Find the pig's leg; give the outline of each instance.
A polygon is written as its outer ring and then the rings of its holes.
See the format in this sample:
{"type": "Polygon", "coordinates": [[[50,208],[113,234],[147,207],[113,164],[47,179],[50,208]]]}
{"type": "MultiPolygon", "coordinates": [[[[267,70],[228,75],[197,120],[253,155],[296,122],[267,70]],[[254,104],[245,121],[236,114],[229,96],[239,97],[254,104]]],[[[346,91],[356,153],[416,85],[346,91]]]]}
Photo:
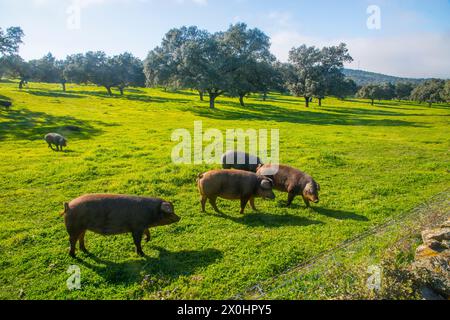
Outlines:
{"type": "Polygon", "coordinates": [[[288,193],[288,197],[287,206],[289,207],[292,203],[296,195],[296,193],[291,191],[291,192],[288,193]]]}
{"type": "Polygon", "coordinates": [[[201,200],[202,212],[206,212],[205,207],[207,199],[207,197],[203,195],[202,196],[201,200]]]}
{"type": "Polygon", "coordinates": [[[303,196],[303,200],[307,208],[311,207],[310,206],[310,204],[309,200],[308,200],[304,197],[303,196]]]}
{"type": "Polygon", "coordinates": [[[140,256],[145,256],[145,254],[142,250],[141,244],[143,233],[145,231],[139,230],[141,231],[136,231],[132,233],[133,238],[135,246],[136,246],[136,253],[140,256]]]}
{"type": "Polygon", "coordinates": [[[248,198],[241,198],[241,209],[240,214],[244,214],[244,211],[247,204],[249,200],[248,198]]]}
{"type": "Polygon", "coordinates": [[[70,234],[69,240],[70,242],[70,249],[69,254],[71,257],[75,257],[76,243],[78,241],[79,237],[79,233],[75,233],[77,234],[70,234]]]}
{"type": "Polygon", "coordinates": [[[208,199],[210,200],[209,201],[211,205],[216,212],[217,213],[221,214],[219,213],[221,213],[219,209],[217,207],[216,203],[217,197],[212,197],[208,199]]]}
{"type": "Polygon", "coordinates": [[[145,241],[148,242],[150,241],[150,234],[149,229],[146,229],[144,232],[145,237],[146,235],[145,241]]]}
{"type": "Polygon", "coordinates": [[[250,198],[250,202],[251,208],[255,211],[257,211],[257,208],[255,207],[254,198],[252,197],[250,198]]]}
{"type": "Polygon", "coordinates": [[[87,230],[83,231],[79,237],[79,241],[80,251],[81,249],[84,253],[88,253],[88,251],[85,246],[85,243],[84,239],[86,231],[87,230]]]}

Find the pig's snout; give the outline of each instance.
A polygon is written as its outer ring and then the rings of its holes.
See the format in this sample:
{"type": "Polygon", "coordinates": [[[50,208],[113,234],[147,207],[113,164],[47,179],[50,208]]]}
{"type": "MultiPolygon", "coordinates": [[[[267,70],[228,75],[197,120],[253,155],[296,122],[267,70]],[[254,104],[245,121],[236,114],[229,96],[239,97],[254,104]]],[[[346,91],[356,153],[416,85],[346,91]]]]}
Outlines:
{"type": "Polygon", "coordinates": [[[273,191],[265,191],[267,190],[263,191],[261,195],[263,199],[268,199],[272,200],[275,199],[275,193],[274,195],[273,191]]]}
{"type": "Polygon", "coordinates": [[[272,200],[275,199],[275,195],[276,194],[272,193],[271,194],[267,196],[267,198],[272,200]]]}
{"type": "Polygon", "coordinates": [[[175,223],[180,221],[181,219],[178,215],[174,214],[169,217],[171,218],[169,218],[172,223],[175,223]]]}

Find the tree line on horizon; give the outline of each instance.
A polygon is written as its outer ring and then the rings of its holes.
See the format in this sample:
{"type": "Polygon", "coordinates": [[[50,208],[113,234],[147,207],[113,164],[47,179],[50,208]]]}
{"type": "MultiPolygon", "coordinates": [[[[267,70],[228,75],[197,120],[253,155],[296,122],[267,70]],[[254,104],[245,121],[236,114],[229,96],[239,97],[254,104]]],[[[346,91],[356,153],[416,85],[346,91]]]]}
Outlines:
{"type": "Polygon", "coordinates": [[[353,61],[345,44],[320,48],[303,45],[290,49],[288,63],[279,62],[270,51],[270,38],[258,28],[250,29],[243,23],[236,23],[223,32],[211,33],[193,26],[172,29],[165,34],[160,45],[150,51],[143,61],[127,52],[110,57],[101,51],[74,54],[68,56],[63,60],[58,60],[50,53],[39,59],[25,61],[17,53],[24,34],[20,27],[11,27],[4,32],[0,27],[0,78],[4,76],[19,78],[19,89],[28,81],[60,83],[64,92],[67,82],[82,84],[91,83],[105,88],[108,94],[112,95],[112,88],[117,88],[122,96],[126,87],[162,87],[166,89],[189,89],[197,91],[202,101],[207,94],[211,108],[215,108],[215,99],[223,94],[239,98],[240,104],[245,107],[244,98],[250,94],[260,93],[265,101],[269,92],[289,93],[295,96],[304,98],[306,108],[314,97],[320,107],[325,96],[334,96],[341,99],[352,96],[371,100],[372,106],[375,100],[412,100],[420,102],[432,103],[450,101],[450,80],[431,79],[420,84],[406,82],[378,84],[367,84],[359,88],[354,81],[345,77],[343,71],[344,63],[353,61]]]}

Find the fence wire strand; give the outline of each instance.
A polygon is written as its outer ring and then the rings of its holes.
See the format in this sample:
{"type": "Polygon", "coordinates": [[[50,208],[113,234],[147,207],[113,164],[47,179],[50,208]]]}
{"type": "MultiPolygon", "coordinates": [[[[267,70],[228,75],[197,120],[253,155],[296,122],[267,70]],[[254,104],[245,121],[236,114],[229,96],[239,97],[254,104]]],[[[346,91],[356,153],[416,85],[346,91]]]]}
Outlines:
{"type": "Polygon", "coordinates": [[[395,225],[399,227],[405,226],[407,221],[414,217],[423,218],[433,206],[437,206],[442,207],[445,212],[449,212],[450,208],[450,188],[433,196],[423,203],[411,210],[402,213],[394,217],[383,223],[363,232],[352,238],[345,240],[338,245],[330,249],[324,251],[295,266],[288,269],[280,274],[263,281],[230,298],[230,300],[241,300],[250,295],[254,299],[262,299],[269,294],[275,291],[288,286],[302,277],[302,274],[295,276],[289,277],[289,279],[269,290],[265,291],[263,287],[274,283],[281,278],[287,276],[292,273],[300,273],[311,268],[321,261],[332,258],[336,263],[336,255],[341,251],[356,243],[360,242],[370,236],[380,234],[385,231],[390,227],[395,225]]]}

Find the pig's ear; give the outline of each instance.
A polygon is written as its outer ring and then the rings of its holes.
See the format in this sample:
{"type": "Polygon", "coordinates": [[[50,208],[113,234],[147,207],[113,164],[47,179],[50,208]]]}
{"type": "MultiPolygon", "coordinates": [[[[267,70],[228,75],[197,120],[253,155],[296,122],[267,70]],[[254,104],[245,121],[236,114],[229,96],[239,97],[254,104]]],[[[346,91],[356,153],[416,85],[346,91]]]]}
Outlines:
{"type": "Polygon", "coordinates": [[[164,212],[169,214],[173,214],[174,212],[173,208],[171,204],[172,203],[166,202],[162,202],[161,206],[161,210],[164,212]]]}
{"type": "Polygon", "coordinates": [[[309,193],[311,193],[312,185],[311,183],[307,183],[304,189],[304,192],[309,193]]]}
{"type": "Polygon", "coordinates": [[[272,188],[272,184],[273,184],[271,179],[267,178],[261,181],[261,187],[264,189],[268,190],[272,188]]]}

